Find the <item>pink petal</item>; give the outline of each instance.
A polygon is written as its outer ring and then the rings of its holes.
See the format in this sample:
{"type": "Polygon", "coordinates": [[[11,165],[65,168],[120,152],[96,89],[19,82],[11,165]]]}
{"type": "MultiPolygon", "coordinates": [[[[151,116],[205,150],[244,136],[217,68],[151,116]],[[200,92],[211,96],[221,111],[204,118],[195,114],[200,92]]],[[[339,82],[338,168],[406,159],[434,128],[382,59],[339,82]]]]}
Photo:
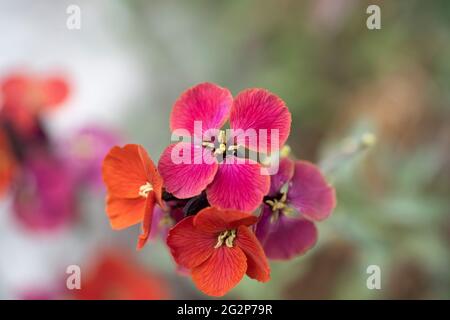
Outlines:
{"type": "Polygon", "coordinates": [[[208,200],[211,205],[223,209],[231,209],[248,212],[254,211],[262,202],[264,196],[269,191],[270,183],[270,177],[266,175],[261,175],[261,168],[259,164],[251,160],[239,159],[233,156],[227,158],[220,164],[213,182],[208,187],[206,191],[208,200]]]}
{"type": "Polygon", "coordinates": [[[282,260],[289,259],[304,253],[315,245],[318,235],[317,230],[314,223],[303,218],[289,217],[283,214],[280,214],[279,218],[270,223],[270,228],[269,232],[265,238],[263,245],[264,251],[269,259],[277,259],[282,260]]]}
{"type": "Polygon", "coordinates": [[[275,196],[279,194],[283,186],[291,180],[294,174],[294,162],[290,159],[288,157],[280,159],[279,168],[277,173],[271,176],[271,185],[269,195],[271,196],[275,196]]]}
{"type": "Polygon", "coordinates": [[[162,177],[167,191],[171,193],[176,197],[182,199],[192,197],[199,194],[212,182],[217,171],[218,164],[210,151],[205,148],[190,143],[180,142],[169,146],[163,152],[158,164],[158,169],[162,177]]]}
{"type": "Polygon", "coordinates": [[[245,130],[252,129],[256,130],[257,136],[262,139],[261,143],[257,143],[254,139],[248,139],[244,144],[251,149],[259,152],[266,153],[280,149],[284,144],[289,136],[291,121],[291,115],[283,100],[265,89],[248,89],[238,94],[234,101],[230,115],[230,125],[233,130],[245,130]],[[272,142],[271,134],[278,131],[278,139],[272,142]],[[263,130],[266,132],[265,136],[262,134],[263,130]]]}
{"type": "Polygon", "coordinates": [[[318,167],[311,163],[306,161],[297,161],[295,165],[295,170],[288,193],[288,202],[299,211],[299,212],[313,220],[322,220],[328,217],[336,206],[335,189],[328,184],[318,167]]]}
{"type": "Polygon", "coordinates": [[[170,127],[172,132],[178,129],[183,129],[188,131],[192,137],[194,134],[194,121],[201,121],[202,127],[201,135],[208,129],[220,129],[227,119],[232,104],[233,98],[229,90],[211,83],[201,83],[185,91],[175,103],[170,118],[170,127]]]}

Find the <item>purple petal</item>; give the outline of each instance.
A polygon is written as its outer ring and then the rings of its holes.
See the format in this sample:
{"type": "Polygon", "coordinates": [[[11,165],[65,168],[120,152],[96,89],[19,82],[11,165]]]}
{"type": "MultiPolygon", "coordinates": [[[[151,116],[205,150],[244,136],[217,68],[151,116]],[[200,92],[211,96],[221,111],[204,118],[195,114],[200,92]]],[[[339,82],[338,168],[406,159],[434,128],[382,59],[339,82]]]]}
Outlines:
{"type": "Polygon", "coordinates": [[[255,234],[263,246],[268,236],[272,226],[271,222],[271,218],[273,213],[272,209],[267,205],[263,205],[263,208],[255,228],[255,234]]]}
{"type": "Polygon", "coordinates": [[[318,235],[316,227],[314,223],[301,217],[289,217],[284,214],[281,214],[274,222],[270,222],[270,229],[265,237],[263,247],[268,258],[271,259],[283,260],[290,259],[296,256],[304,253],[315,245],[318,235]]]}
{"type": "Polygon", "coordinates": [[[109,150],[115,145],[120,144],[120,140],[117,134],[111,131],[97,127],[85,127],[77,132],[69,139],[62,142],[63,145],[59,148],[64,152],[62,155],[76,181],[98,189],[103,186],[101,171],[102,161],[109,150]]]}
{"type": "Polygon", "coordinates": [[[63,164],[56,159],[49,156],[33,154],[31,158],[33,160],[26,164],[23,171],[14,194],[13,206],[17,218],[26,226],[35,230],[46,230],[58,227],[66,224],[72,221],[76,213],[75,200],[74,185],[70,175],[63,164]]]}
{"type": "Polygon", "coordinates": [[[279,168],[277,173],[271,176],[271,185],[269,193],[269,196],[276,196],[280,191],[283,186],[284,185],[291,180],[294,174],[294,163],[290,158],[285,157],[280,159],[279,168]]]}
{"type": "Polygon", "coordinates": [[[288,196],[288,203],[298,210],[303,215],[315,221],[322,220],[328,217],[336,206],[335,189],[329,185],[320,171],[315,165],[306,161],[297,161],[295,164],[295,171],[289,187],[288,196]]]}

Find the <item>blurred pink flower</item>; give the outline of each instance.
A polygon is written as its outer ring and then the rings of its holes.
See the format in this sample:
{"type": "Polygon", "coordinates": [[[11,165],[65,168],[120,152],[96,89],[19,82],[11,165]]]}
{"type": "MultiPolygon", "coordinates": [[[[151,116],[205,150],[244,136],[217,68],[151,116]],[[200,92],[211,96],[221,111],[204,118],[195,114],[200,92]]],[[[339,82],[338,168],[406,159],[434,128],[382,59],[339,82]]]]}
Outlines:
{"type": "Polygon", "coordinates": [[[27,227],[34,230],[50,230],[70,223],[73,219],[76,213],[75,190],[73,181],[63,162],[43,152],[37,152],[29,157],[24,164],[13,193],[13,203],[14,213],[21,223],[27,227]]]}
{"type": "Polygon", "coordinates": [[[63,141],[58,149],[61,151],[61,157],[63,157],[76,183],[83,185],[87,185],[96,189],[103,188],[102,174],[101,169],[103,160],[108,151],[114,146],[120,144],[120,140],[119,135],[111,130],[98,127],[90,126],[81,129],[68,139],[63,141]]]}

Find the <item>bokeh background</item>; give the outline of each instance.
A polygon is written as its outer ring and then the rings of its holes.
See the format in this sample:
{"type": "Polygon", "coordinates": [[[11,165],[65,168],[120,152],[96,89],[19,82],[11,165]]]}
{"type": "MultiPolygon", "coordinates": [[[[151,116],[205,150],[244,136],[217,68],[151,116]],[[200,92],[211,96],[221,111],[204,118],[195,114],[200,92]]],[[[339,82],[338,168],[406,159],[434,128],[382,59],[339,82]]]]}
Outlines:
{"type": "MultiPolygon", "coordinates": [[[[42,116],[42,125],[53,145],[52,149],[63,157],[71,154],[70,144],[64,143],[85,126],[114,132],[118,141],[143,144],[155,160],[170,140],[168,121],[172,104],[183,90],[199,82],[210,81],[229,88],[235,94],[247,87],[264,87],[283,98],[294,115],[289,143],[296,157],[320,163],[337,190],[338,205],[331,218],[319,224],[319,244],[305,255],[286,262],[272,262],[272,279],[267,285],[245,279],[225,297],[244,299],[409,299],[450,299],[450,291],[450,2],[445,0],[424,1],[414,0],[385,1],[327,0],[305,1],[289,0],[267,1],[155,1],[133,0],[14,1],[0,0],[0,80],[16,72],[41,76],[61,74],[69,85],[69,95],[57,109],[42,116]],[[381,7],[381,30],[368,30],[366,8],[371,3],[381,7]],[[81,8],[81,30],[68,30],[66,9],[72,3],[81,8]],[[368,290],[366,267],[377,264],[381,269],[381,290],[368,290]],[[373,132],[378,142],[370,148],[361,147],[361,138],[373,132]]],[[[83,189],[76,193],[76,217],[56,228],[40,230],[26,226],[14,210],[12,192],[5,192],[0,202],[0,299],[44,298],[55,299],[98,298],[207,298],[194,288],[189,278],[179,274],[163,242],[158,240],[136,253],[135,246],[139,226],[120,232],[111,230],[104,211],[104,189],[83,189]],[[66,289],[66,267],[73,264],[81,266],[83,284],[92,289],[84,294],[66,289]]]]}

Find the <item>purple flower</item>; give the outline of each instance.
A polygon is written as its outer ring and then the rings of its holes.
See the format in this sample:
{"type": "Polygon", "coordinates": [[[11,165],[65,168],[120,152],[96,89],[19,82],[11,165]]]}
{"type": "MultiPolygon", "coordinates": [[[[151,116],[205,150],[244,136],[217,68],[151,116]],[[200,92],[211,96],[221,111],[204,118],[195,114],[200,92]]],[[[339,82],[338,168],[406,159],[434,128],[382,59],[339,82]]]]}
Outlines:
{"type": "Polygon", "coordinates": [[[103,184],[101,173],[102,162],[105,156],[112,146],[119,144],[119,136],[113,132],[108,130],[96,127],[87,127],[78,131],[69,139],[63,142],[64,144],[58,149],[64,152],[61,156],[64,157],[65,161],[70,169],[75,181],[78,183],[87,185],[97,189],[101,188],[103,184]]]}
{"type": "Polygon", "coordinates": [[[67,224],[72,221],[76,213],[74,183],[63,162],[43,152],[39,152],[29,157],[29,159],[24,165],[13,194],[13,207],[16,216],[23,225],[35,230],[47,230],[59,227],[67,224]]]}
{"type": "Polygon", "coordinates": [[[262,244],[268,259],[288,259],[304,253],[315,245],[317,239],[317,230],[314,222],[322,220],[328,217],[334,209],[336,201],[334,188],[328,184],[318,168],[311,163],[304,161],[294,161],[288,158],[281,159],[278,174],[271,176],[271,186],[269,194],[265,197],[262,212],[256,228],[256,235],[262,244]]]}

